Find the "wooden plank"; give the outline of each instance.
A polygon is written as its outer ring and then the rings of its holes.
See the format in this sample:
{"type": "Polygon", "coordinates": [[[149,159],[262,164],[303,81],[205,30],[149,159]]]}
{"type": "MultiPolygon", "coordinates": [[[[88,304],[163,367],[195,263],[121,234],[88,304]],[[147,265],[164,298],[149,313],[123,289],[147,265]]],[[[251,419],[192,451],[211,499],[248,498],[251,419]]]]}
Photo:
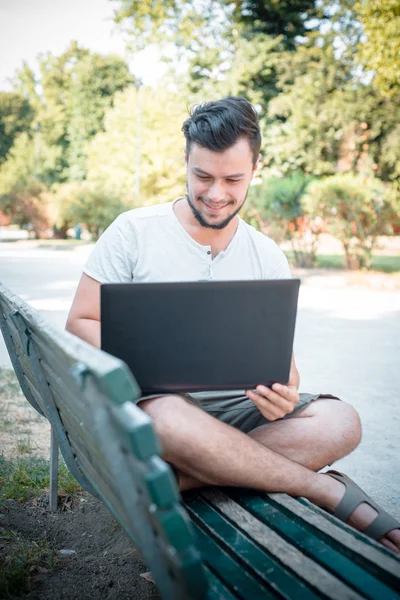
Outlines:
{"type": "Polygon", "coordinates": [[[59,410],[63,410],[64,406],[71,412],[74,412],[76,419],[82,422],[90,428],[92,421],[91,411],[85,402],[85,396],[73,384],[69,385],[68,382],[61,379],[51,365],[42,362],[42,367],[47,381],[51,391],[55,398],[56,404],[59,410]]]}
{"type": "Polygon", "coordinates": [[[208,567],[238,598],[256,600],[271,600],[276,599],[276,595],[274,591],[268,589],[260,582],[247,572],[243,565],[239,562],[228,552],[217,543],[214,538],[207,535],[197,522],[193,522],[194,527],[199,547],[208,567]]]}
{"type": "Polygon", "coordinates": [[[380,581],[333,547],[310,531],[306,525],[300,525],[298,521],[291,518],[275,503],[265,494],[259,494],[245,490],[232,490],[228,493],[233,499],[257,518],[266,524],[272,526],[275,531],[289,542],[332,573],[336,577],[367,598],[383,600],[393,600],[393,590],[380,581]]]}
{"type": "Polygon", "coordinates": [[[390,575],[394,578],[393,583],[398,585],[400,590],[400,559],[391,552],[373,540],[367,539],[352,528],[321,509],[305,500],[301,502],[286,495],[278,494],[269,494],[270,499],[288,511],[290,516],[296,516],[316,529],[325,538],[330,541],[334,540],[340,544],[342,552],[348,551],[353,560],[359,561],[367,569],[379,568],[382,574],[390,575]]]}
{"type": "MultiPolygon", "coordinates": [[[[226,504],[225,500],[215,505],[208,502],[198,493],[187,505],[190,514],[197,524],[225,550],[255,578],[263,581],[266,588],[274,590],[281,598],[306,598],[310,600],[318,600],[321,596],[314,592],[311,586],[305,581],[297,577],[291,569],[282,564],[279,557],[265,550],[265,546],[258,545],[249,533],[249,526],[245,531],[241,526],[242,518],[246,518],[245,511],[237,511],[235,503],[230,502],[228,510],[223,512],[218,510],[220,504],[226,504]]],[[[253,518],[252,525],[258,535],[260,534],[259,524],[253,518]]]]}
{"type": "MultiPolygon", "coordinates": [[[[249,513],[222,491],[215,489],[203,489],[199,495],[204,498],[217,510],[230,519],[236,528],[245,532],[268,552],[265,557],[270,557],[290,571],[310,588],[314,589],[325,597],[334,600],[360,600],[361,596],[339,581],[325,569],[290,544],[267,525],[249,513]]],[[[287,597],[303,597],[297,594],[287,597]]],[[[272,563],[270,569],[276,568],[272,563]]]]}
{"type": "Polygon", "coordinates": [[[73,413],[70,412],[64,409],[60,416],[60,418],[66,433],[69,439],[73,438],[82,448],[88,448],[91,457],[100,461],[104,458],[100,447],[90,432],[75,419],[73,413]]]}

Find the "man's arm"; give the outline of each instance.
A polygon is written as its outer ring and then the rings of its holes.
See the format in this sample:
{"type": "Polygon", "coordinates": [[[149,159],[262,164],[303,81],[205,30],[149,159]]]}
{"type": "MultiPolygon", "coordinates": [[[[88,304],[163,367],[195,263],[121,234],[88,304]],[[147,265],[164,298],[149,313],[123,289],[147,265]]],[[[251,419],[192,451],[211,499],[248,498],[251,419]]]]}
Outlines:
{"type": "Polygon", "coordinates": [[[83,272],[67,319],[66,327],[67,331],[81,338],[99,349],[101,344],[100,327],[100,283],[83,272]]]}

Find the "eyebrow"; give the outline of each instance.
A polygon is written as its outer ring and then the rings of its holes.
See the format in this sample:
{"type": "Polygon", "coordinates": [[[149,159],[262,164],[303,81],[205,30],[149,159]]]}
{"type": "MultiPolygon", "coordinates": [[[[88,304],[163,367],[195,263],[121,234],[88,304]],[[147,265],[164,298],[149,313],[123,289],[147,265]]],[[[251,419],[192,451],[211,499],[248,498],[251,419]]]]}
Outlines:
{"type": "MultiPolygon", "coordinates": [[[[197,174],[205,175],[207,176],[211,176],[210,174],[197,167],[193,167],[192,170],[197,174]]],[[[237,174],[226,175],[228,176],[224,177],[225,179],[236,178],[244,177],[245,174],[243,173],[235,173],[237,174]]]]}

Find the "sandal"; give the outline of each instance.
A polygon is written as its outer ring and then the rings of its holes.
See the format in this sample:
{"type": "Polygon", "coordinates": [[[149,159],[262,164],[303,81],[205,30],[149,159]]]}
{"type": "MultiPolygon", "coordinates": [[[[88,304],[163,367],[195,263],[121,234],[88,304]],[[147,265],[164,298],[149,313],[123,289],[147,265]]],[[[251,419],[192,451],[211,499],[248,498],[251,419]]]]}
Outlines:
{"type": "Polygon", "coordinates": [[[346,490],[343,497],[333,515],[345,523],[351,514],[358,506],[364,502],[371,506],[377,513],[377,515],[370,525],[360,532],[375,540],[378,540],[387,533],[395,529],[400,528],[400,523],[380,507],[356,484],[348,476],[333,470],[323,473],[339,481],[345,485],[346,490]]]}

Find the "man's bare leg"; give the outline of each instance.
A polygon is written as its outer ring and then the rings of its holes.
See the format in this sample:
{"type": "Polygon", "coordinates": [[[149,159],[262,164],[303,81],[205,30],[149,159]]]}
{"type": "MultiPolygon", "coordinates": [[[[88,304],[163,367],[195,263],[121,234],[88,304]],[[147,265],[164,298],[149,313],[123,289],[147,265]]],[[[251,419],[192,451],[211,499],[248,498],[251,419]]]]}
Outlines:
{"type": "MultiPolygon", "coordinates": [[[[263,436],[263,443],[221,422],[178,396],[170,396],[142,401],[140,405],[154,420],[155,428],[161,440],[164,450],[164,458],[187,476],[181,487],[182,490],[201,485],[215,485],[240,486],[258,489],[267,492],[284,492],[292,496],[302,496],[314,503],[331,511],[335,509],[344,493],[344,486],[337,480],[316,472],[266,446],[268,435],[263,436]]],[[[351,523],[358,529],[363,529],[374,517],[374,511],[369,507],[359,506],[353,513],[351,523]]],[[[400,549],[400,531],[396,530],[385,536],[385,544],[395,551],[400,549]]],[[[308,419],[300,416],[285,421],[285,426],[296,420],[300,427],[308,426],[308,422],[301,424],[301,419],[308,419]]],[[[298,443],[301,447],[310,442],[311,428],[306,439],[298,434],[298,443]]],[[[315,422],[314,440],[321,433],[321,426],[315,422]]],[[[260,436],[259,427],[252,435],[260,436]]],[[[329,459],[328,463],[337,460],[337,456],[329,459]]],[[[273,431],[274,423],[267,426],[273,431]]],[[[329,438],[324,442],[329,445],[329,438]]],[[[353,447],[359,443],[357,439],[353,447]]]]}

